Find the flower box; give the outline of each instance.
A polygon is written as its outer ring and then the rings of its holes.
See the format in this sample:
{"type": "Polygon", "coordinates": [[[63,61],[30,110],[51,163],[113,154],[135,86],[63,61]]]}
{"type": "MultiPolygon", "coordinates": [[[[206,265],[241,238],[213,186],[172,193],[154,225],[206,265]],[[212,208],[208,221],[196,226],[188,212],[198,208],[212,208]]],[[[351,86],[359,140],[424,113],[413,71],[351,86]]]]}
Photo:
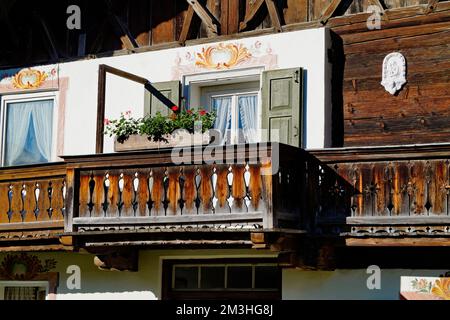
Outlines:
{"type": "Polygon", "coordinates": [[[157,141],[149,140],[147,136],[139,135],[132,135],[122,143],[118,142],[116,137],[114,144],[114,152],[122,152],[140,150],[182,147],[199,145],[219,144],[221,133],[217,130],[212,129],[202,134],[192,134],[185,130],[179,130],[172,134],[163,136],[166,141],[157,141]]]}

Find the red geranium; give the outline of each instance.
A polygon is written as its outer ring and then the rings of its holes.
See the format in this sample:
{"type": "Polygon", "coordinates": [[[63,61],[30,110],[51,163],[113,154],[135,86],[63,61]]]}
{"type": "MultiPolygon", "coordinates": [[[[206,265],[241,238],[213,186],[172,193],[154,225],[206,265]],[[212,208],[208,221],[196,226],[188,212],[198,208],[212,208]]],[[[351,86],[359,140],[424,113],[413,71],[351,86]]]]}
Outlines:
{"type": "Polygon", "coordinates": [[[188,109],[190,110],[187,110],[188,115],[189,114],[192,114],[193,113],[192,110],[188,109]]]}
{"type": "Polygon", "coordinates": [[[179,108],[178,106],[174,106],[170,109],[174,112],[176,112],[180,109],[179,108]]]}
{"type": "Polygon", "coordinates": [[[203,116],[208,112],[204,110],[200,110],[199,113],[202,117],[203,116]]]}

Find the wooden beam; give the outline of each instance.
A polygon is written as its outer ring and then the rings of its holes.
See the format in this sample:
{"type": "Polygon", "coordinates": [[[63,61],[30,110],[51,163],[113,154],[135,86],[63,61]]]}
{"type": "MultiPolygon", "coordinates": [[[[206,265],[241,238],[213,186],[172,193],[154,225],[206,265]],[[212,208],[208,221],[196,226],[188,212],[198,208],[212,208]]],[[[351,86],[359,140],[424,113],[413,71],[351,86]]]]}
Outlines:
{"type": "Polygon", "coordinates": [[[274,0],[265,0],[265,2],[267,6],[270,18],[273,26],[277,32],[282,32],[282,29],[280,15],[279,11],[275,3],[274,4],[274,0]]]}
{"type": "Polygon", "coordinates": [[[427,14],[434,12],[436,8],[439,1],[440,0],[428,0],[428,2],[426,8],[424,9],[424,13],[427,14]]]}
{"type": "Polygon", "coordinates": [[[450,247],[450,238],[427,238],[422,238],[352,238],[346,239],[346,246],[365,247],[450,247]]]}
{"type": "Polygon", "coordinates": [[[197,0],[186,0],[193,9],[195,12],[206,25],[207,27],[210,31],[211,32],[216,35],[220,35],[220,23],[208,9],[204,6],[197,0]]]}
{"type": "Polygon", "coordinates": [[[106,70],[105,65],[100,65],[98,73],[98,88],[97,111],[97,119],[96,142],[96,153],[103,153],[104,143],[104,121],[105,117],[106,83],[106,70]]]}
{"type": "Polygon", "coordinates": [[[325,25],[328,21],[333,15],[338,7],[344,0],[332,0],[331,2],[324,11],[319,19],[320,23],[324,25],[325,25]]]}
{"type": "Polygon", "coordinates": [[[239,26],[239,31],[242,31],[246,29],[248,24],[255,16],[259,11],[261,9],[262,5],[265,1],[266,0],[256,0],[253,4],[248,12],[246,12],[244,19],[245,20],[241,22],[239,26]]]}
{"type": "Polygon", "coordinates": [[[139,47],[138,43],[136,41],[125,23],[114,13],[112,8],[112,4],[110,0],[105,0],[108,10],[108,14],[113,24],[118,27],[120,34],[119,33],[120,39],[125,48],[131,50],[139,47]]]}
{"type": "Polygon", "coordinates": [[[184,20],[179,40],[180,43],[184,44],[187,39],[188,38],[192,28],[194,18],[195,18],[194,14],[195,12],[192,6],[189,6],[189,7],[184,20]]]}

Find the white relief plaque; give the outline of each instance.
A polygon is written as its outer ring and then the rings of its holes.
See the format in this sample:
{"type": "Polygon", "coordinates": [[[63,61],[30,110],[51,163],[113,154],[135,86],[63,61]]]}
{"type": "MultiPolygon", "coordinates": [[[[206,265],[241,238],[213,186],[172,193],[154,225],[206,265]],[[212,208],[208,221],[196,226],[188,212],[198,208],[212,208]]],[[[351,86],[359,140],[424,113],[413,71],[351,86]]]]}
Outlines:
{"type": "Polygon", "coordinates": [[[382,81],[381,83],[388,92],[393,95],[399,91],[406,82],[406,61],[404,57],[400,52],[394,52],[387,55],[384,60],[383,63],[382,81]]]}

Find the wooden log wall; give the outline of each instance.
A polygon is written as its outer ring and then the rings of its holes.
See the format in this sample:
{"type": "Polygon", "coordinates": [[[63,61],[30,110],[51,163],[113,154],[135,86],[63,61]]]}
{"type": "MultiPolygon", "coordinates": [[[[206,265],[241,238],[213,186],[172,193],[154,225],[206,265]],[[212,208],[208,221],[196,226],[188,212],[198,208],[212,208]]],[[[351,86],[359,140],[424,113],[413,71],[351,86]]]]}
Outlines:
{"type": "MultiPolygon", "coordinates": [[[[446,142],[450,140],[450,63],[450,13],[448,9],[427,15],[411,11],[410,16],[399,20],[383,21],[381,30],[367,30],[364,19],[351,24],[333,26],[333,21],[329,21],[332,29],[340,38],[344,57],[342,61],[342,101],[335,101],[335,107],[342,110],[341,119],[335,120],[343,122],[341,132],[343,139],[334,146],[395,145],[446,142]],[[405,56],[407,67],[407,84],[395,96],[388,93],[381,84],[382,76],[382,65],[384,57],[391,52],[400,52],[405,56]]],[[[338,131],[333,133],[339,135],[338,131]]]]}

